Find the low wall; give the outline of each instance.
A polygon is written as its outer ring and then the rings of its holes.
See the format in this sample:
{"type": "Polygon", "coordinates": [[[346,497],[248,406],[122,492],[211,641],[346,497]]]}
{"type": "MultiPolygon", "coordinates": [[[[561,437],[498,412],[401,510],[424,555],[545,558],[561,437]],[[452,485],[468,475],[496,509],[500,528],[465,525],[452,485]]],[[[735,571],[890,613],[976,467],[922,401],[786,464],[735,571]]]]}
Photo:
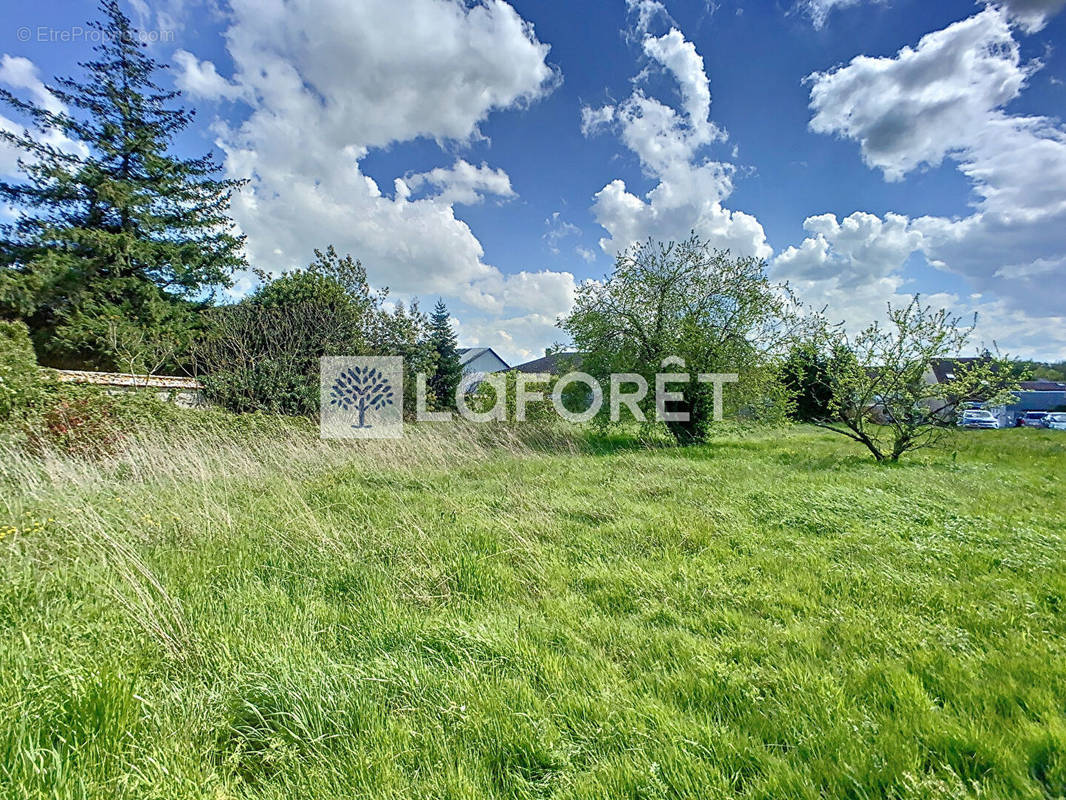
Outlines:
{"type": "Polygon", "coordinates": [[[96,385],[113,394],[141,390],[153,391],[159,398],[183,408],[203,408],[210,405],[203,392],[203,385],[196,379],[178,376],[144,375],[73,370],[47,370],[56,376],[60,382],[96,385]]]}

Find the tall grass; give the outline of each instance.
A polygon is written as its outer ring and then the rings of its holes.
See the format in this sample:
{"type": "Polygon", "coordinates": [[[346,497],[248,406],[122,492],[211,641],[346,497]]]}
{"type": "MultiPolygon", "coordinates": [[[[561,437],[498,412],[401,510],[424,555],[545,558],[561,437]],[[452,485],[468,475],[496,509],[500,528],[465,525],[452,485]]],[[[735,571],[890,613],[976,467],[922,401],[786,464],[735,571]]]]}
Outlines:
{"type": "Polygon", "coordinates": [[[1066,793],[1066,554],[1066,495],[1056,479],[1066,461],[1066,437],[1039,431],[977,432],[898,468],[877,467],[849,445],[807,429],[727,436],[700,448],[653,447],[626,436],[607,441],[575,431],[490,426],[421,426],[401,441],[323,442],[307,424],[206,414],[130,433],[116,455],[95,461],[7,449],[0,457],[0,522],[17,528],[0,542],[0,792],[7,797],[954,797],[1053,797],[1066,793]]]}

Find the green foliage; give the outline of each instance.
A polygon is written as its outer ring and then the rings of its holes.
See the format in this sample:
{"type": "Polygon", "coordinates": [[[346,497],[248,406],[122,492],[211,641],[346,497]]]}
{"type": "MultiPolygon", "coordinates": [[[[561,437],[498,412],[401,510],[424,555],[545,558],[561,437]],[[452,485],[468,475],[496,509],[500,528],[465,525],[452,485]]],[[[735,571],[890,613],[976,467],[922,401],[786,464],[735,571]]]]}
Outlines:
{"type": "Polygon", "coordinates": [[[39,401],[42,390],[40,372],[26,326],[19,322],[0,321],[0,423],[22,415],[39,401]]]}
{"type": "MultiPolygon", "coordinates": [[[[517,385],[520,372],[511,370],[504,373],[495,373],[486,377],[477,387],[468,401],[469,406],[475,413],[484,414],[494,410],[500,417],[499,422],[515,423],[519,422],[517,410],[517,385]],[[499,401],[497,383],[503,388],[504,400],[499,401]],[[497,402],[501,402],[500,408],[497,411],[497,402]]],[[[522,422],[538,423],[549,422],[559,419],[551,402],[551,396],[559,376],[551,376],[547,382],[527,382],[524,389],[530,393],[539,393],[544,400],[532,400],[526,403],[522,422]]],[[[569,400],[564,394],[564,404],[569,410],[579,411],[577,401],[569,400]]]]}
{"type": "Polygon", "coordinates": [[[935,445],[955,423],[958,406],[964,402],[982,402],[992,407],[1010,402],[1017,385],[1009,360],[986,353],[979,359],[957,362],[953,378],[938,383],[929,376],[931,362],[962,353],[975,327],[962,325],[962,319],[921,304],[917,294],[905,308],[888,307],[888,325],[872,324],[852,339],[841,329],[823,331],[819,347],[833,397],[827,414],[818,424],[866,446],[877,461],[897,462],[904,453],[935,445]]]}
{"type": "MultiPolygon", "coordinates": [[[[705,440],[713,419],[713,386],[697,379],[700,373],[736,373],[740,380],[726,391],[733,414],[742,409],[751,416],[780,415],[781,395],[775,359],[792,338],[801,321],[791,310],[794,304],[788,288],[769,282],[764,261],[754,258],[732,258],[726,253],[715,251],[693,234],[687,241],[665,244],[648,241],[618,255],[614,271],[603,282],[583,284],[578,290],[574,308],[561,324],[583,355],[582,369],[598,379],[607,394],[610,373],[631,373],[643,376],[650,390],[641,407],[647,419],[654,414],[656,372],[689,373],[688,384],[668,386],[669,391],[681,391],[682,400],[667,403],[665,411],[689,413],[689,422],[668,422],[669,430],[680,443],[705,440]],[[663,364],[667,359],[679,359],[684,363],[663,364]]],[[[605,421],[609,412],[606,404],[599,417],[605,421]]]]}
{"type": "Polygon", "coordinates": [[[0,99],[29,121],[32,131],[0,130],[0,141],[21,152],[24,183],[0,183],[0,195],[21,211],[16,223],[5,228],[0,248],[0,312],[26,320],[43,363],[51,365],[143,371],[176,364],[191,335],[197,303],[215,287],[227,285],[233,268],[244,266],[241,237],[235,234],[228,215],[231,196],[240,182],[216,179],[219,167],[210,155],[184,160],[168,153],[173,140],[191,121],[192,113],[172,104],[179,94],[159,88],[154,79],[161,66],[148,56],[144,45],[115,0],[101,0],[102,21],[89,24],[100,36],[95,59],[83,64],[83,79],[61,78],[47,88],[64,108],[39,106],[0,89],[0,99]],[[47,140],[59,134],[74,143],[60,150],[47,140]]]}
{"type": "Polygon", "coordinates": [[[184,412],[152,388],[130,389],[112,393],[100,386],[59,381],[46,373],[41,379],[33,400],[18,420],[15,442],[33,453],[58,453],[86,460],[102,459],[114,455],[127,445],[130,438],[142,432],[161,430],[179,420],[184,412]]]}
{"type": "Polygon", "coordinates": [[[73,456],[95,458],[114,454],[128,432],[136,429],[154,426],[173,419],[178,410],[148,389],[124,392],[112,395],[101,387],[60,382],[49,371],[38,368],[26,327],[22,322],[0,322],[0,423],[4,424],[5,439],[11,444],[26,446],[33,452],[58,452],[73,456]]]}
{"type": "Polygon", "coordinates": [[[28,428],[28,443],[32,451],[57,451],[67,455],[88,459],[101,458],[115,454],[125,435],[119,426],[115,410],[116,400],[104,391],[84,391],[76,393],[65,392],[44,408],[28,428]]]}
{"type": "MultiPolygon", "coordinates": [[[[432,355],[426,343],[427,320],[415,304],[409,309],[398,303],[391,311],[384,306],[387,292],[371,292],[363,266],[349,256],[340,257],[332,246],[323,251],[315,250],[315,260],[305,269],[274,277],[263,275],[263,283],[252,296],[237,304],[210,309],[205,313],[206,331],[194,347],[194,364],[209,397],[232,411],[257,411],[310,416],[319,412],[319,359],[324,356],[369,355],[396,355],[405,356],[405,384],[414,386],[414,371],[431,369],[432,355]]],[[[413,414],[414,392],[405,392],[405,404],[413,414]]]]}
{"type": "Polygon", "coordinates": [[[806,422],[822,420],[829,416],[832,400],[832,390],[830,386],[827,358],[814,343],[807,342],[794,345],[781,369],[784,388],[791,402],[790,415],[794,420],[806,422]]]}
{"type": "Polygon", "coordinates": [[[1014,375],[1018,380],[1043,380],[1055,382],[1066,382],[1066,362],[1050,363],[1019,359],[1011,362],[1014,375]]]}
{"type": "Polygon", "coordinates": [[[954,433],[951,452],[923,451],[895,470],[878,469],[846,440],[805,426],[722,438],[709,447],[644,447],[622,428],[575,449],[478,447],[468,438],[499,426],[421,426],[396,442],[322,442],[305,420],[199,412],[185,416],[190,428],[132,442],[120,458],[89,466],[0,457],[0,617],[10,635],[0,638],[0,708],[18,711],[0,715],[0,793],[22,798],[534,798],[1028,798],[1058,798],[1066,773],[1066,556],[1061,545],[1066,489],[1051,477],[1066,467],[1066,436],[1046,429],[954,433]]]}
{"type": "Polygon", "coordinates": [[[455,409],[456,391],[462,379],[463,374],[458,351],[456,337],[451,325],[449,314],[443,300],[438,300],[429,321],[429,345],[433,352],[435,359],[434,371],[427,382],[427,387],[432,393],[438,408],[455,409]]]}

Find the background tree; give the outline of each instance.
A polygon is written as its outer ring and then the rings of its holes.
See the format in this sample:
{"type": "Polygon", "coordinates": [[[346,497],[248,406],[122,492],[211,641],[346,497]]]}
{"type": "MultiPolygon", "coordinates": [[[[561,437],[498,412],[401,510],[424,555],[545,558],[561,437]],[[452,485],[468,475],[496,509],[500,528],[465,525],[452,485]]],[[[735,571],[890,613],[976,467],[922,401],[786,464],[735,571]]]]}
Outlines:
{"type": "Polygon", "coordinates": [[[438,300],[430,319],[430,346],[435,357],[435,369],[427,387],[432,391],[438,408],[452,409],[456,407],[456,391],[462,378],[462,371],[455,334],[452,328],[448,311],[442,300],[438,300]]]}
{"type": "Polygon", "coordinates": [[[0,424],[24,412],[40,399],[42,378],[25,325],[19,322],[0,321],[0,424]]]}
{"type": "Polygon", "coordinates": [[[0,195],[21,211],[16,223],[5,227],[0,245],[0,314],[27,322],[41,361],[48,365],[147,369],[162,350],[180,351],[189,339],[196,320],[195,312],[216,287],[227,286],[233,269],[244,265],[241,237],[235,234],[229,214],[231,195],[240,182],[216,178],[219,167],[210,155],[185,160],[168,153],[173,137],[190,123],[193,113],[171,104],[179,94],[157,86],[154,75],[164,67],[149,57],[137,33],[115,0],[102,0],[103,21],[88,23],[101,35],[95,59],[82,64],[83,79],[61,78],[47,88],[57,102],[39,106],[0,89],[0,99],[27,119],[33,130],[0,131],[1,140],[22,152],[23,183],[0,183],[0,195]]]}
{"type": "Polygon", "coordinates": [[[987,352],[979,359],[957,362],[951,379],[944,383],[929,380],[928,374],[932,360],[953,357],[963,352],[977,322],[965,327],[960,317],[922,305],[917,294],[905,308],[888,307],[888,324],[884,328],[876,322],[851,339],[841,328],[825,332],[819,346],[825,360],[832,397],[827,415],[816,424],[864,444],[878,462],[895,462],[906,452],[933,445],[954,427],[961,402],[980,402],[994,406],[1008,403],[1018,384],[1011,371],[1011,362],[987,352]]]}
{"type": "Polygon", "coordinates": [[[667,423],[678,442],[699,441],[707,436],[713,408],[712,386],[695,380],[698,372],[740,373],[740,382],[727,391],[734,410],[744,405],[755,414],[777,406],[781,387],[777,379],[777,363],[801,323],[789,287],[774,284],[767,278],[765,262],[757,258],[737,257],[713,249],[694,234],[687,241],[665,244],[648,241],[618,255],[614,271],[602,282],[590,282],[579,287],[572,312],[560,324],[571,335],[576,349],[582,352],[581,368],[608,386],[610,373],[632,372],[642,375],[651,387],[643,409],[649,420],[654,412],[654,382],[656,372],[689,372],[693,379],[685,386],[671,385],[670,391],[681,391],[684,399],[665,410],[689,412],[690,421],[667,423]],[[685,368],[659,368],[666,357],[683,358],[685,368]]]}
{"type": "MultiPolygon", "coordinates": [[[[207,309],[205,330],[194,346],[194,367],[211,399],[235,411],[263,411],[312,416],[320,409],[319,359],[323,356],[360,355],[403,355],[406,381],[412,387],[414,371],[430,371],[433,361],[428,341],[428,322],[415,304],[409,308],[398,302],[391,310],[386,307],[387,289],[376,292],[370,288],[364,267],[349,256],[339,256],[331,245],[325,251],[315,250],[315,259],[304,269],[283,273],[279,276],[260,275],[263,283],[251,296],[237,304],[207,309]]],[[[405,392],[405,411],[414,411],[414,392],[405,392]]]]}
{"type": "Polygon", "coordinates": [[[829,357],[811,342],[803,342],[793,346],[780,371],[784,387],[791,401],[790,408],[790,416],[797,421],[809,422],[823,420],[829,415],[832,401],[832,390],[829,379],[828,362],[829,357]]]}
{"type": "Polygon", "coordinates": [[[1066,382],[1066,362],[1051,363],[1028,360],[1016,360],[1011,363],[1014,376],[1020,380],[1042,380],[1056,382],[1066,382]]]}

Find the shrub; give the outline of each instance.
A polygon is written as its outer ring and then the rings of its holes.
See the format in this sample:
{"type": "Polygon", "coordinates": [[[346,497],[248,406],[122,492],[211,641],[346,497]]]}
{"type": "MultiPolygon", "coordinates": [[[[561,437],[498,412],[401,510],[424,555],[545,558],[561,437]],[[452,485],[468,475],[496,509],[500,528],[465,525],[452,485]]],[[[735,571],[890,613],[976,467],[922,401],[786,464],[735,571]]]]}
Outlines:
{"type": "Polygon", "coordinates": [[[44,375],[32,404],[27,407],[12,431],[17,441],[31,452],[40,453],[54,451],[81,458],[96,458],[114,455],[131,433],[138,429],[157,431],[180,419],[186,412],[160,398],[151,390],[135,390],[112,395],[100,387],[80,384],[61,383],[44,375]]]}
{"type": "Polygon", "coordinates": [[[8,322],[0,321],[0,422],[21,416],[29,409],[39,402],[42,390],[40,372],[26,326],[20,322],[8,322]]]}
{"type": "MultiPolygon", "coordinates": [[[[366,355],[399,355],[405,358],[406,379],[412,387],[414,371],[432,369],[433,357],[427,342],[427,320],[414,303],[408,309],[398,302],[390,312],[383,305],[385,294],[370,291],[364,268],[349,257],[341,258],[331,246],[324,252],[316,250],[316,260],[304,270],[267,280],[251,297],[237,304],[211,309],[206,316],[206,331],[194,350],[195,364],[209,398],[229,410],[240,412],[256,411],[311,416],[317,413],[319,405],[319,359],[323,356],[366,355]]],[[[414,392],[405,401],[407,413],[413,409],[414,392]]]]}
{"type": "Polygon", "coordinates": [[[782,368],[782,378],[785,389],[791,401],[790,416],[795,420],[805,422],[823,420],[830,414],[833,394],[830,383],[828,358],[814,343],[801,343],[793,346],[782,368]]]}
{"type": "MultiPolygon", "coordinates": [[[[477,413],[485,413],[495,408],[497,401],[496,389],[492,381],[503,379],[505,390],[505,420],[500,420],[512,423],[517,421],[517,370],[512,370],[505,373],[489,376],[479,384],[468,401],[469,408],[477,413]]],[[[525,419],[529,422],[551,422],[559,419],[550,398],[559,377],[553,375],[547,382],[530,382],[527,386],[527,391],[541,394],[544,399],[530,401],[525,405],[525,419]]],[[[582,386],[571,385],[563,394],[563,404],[568,410],[580,412],[589,406],[580,393],[582,386]]]]}
{"type": "Polygon", "coordinates": [[[96,458],[115,454],[124,437],[116,410],[116,400],[104,392],[84,390],[70,396],[59,396],[32,422],[28,432],[28,439],[31,449],[41,451],[53,449],[68,455],[86,458],[96,458]]]}

